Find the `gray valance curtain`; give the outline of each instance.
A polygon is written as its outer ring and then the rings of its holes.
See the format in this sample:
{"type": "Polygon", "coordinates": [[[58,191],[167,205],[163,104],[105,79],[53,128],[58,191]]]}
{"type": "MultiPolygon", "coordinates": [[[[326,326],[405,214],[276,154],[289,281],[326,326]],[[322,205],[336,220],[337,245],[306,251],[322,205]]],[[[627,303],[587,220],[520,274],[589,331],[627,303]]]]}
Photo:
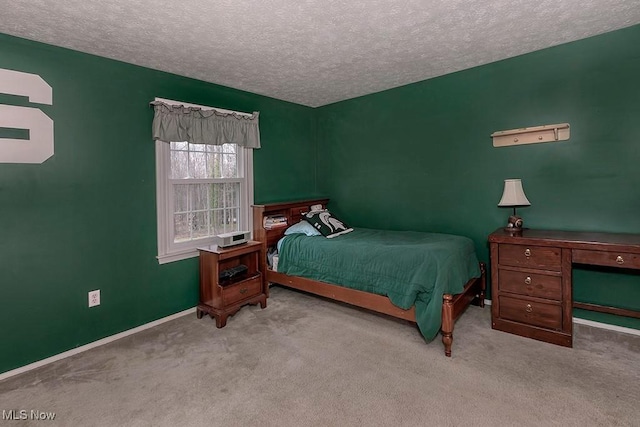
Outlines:
{"type": "Polygon", "coordinates": [[[246,148],[260,148],[259,121],[259,113],[255,112],[250,116],[233,113],[226,113],[215,110],[206,110],[196,107],[188,107],[180,105],[171,105],[158,101],[151,102],[155,111],[152,128],[153,139],[168,142],[178,142],[185,141],[196,144],[221,145],[227,143],[234,143],[246,148]]]}

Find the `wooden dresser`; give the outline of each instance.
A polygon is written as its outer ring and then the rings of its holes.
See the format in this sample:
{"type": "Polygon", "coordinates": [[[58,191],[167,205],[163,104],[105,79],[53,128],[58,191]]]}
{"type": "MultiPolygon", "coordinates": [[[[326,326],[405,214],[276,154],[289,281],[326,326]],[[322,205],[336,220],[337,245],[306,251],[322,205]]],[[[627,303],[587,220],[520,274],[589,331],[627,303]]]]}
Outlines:
{"type": "Polygon", "coordinates": [[[570,347],[572,346],[572,307],[640,318],[639,311],[576,302],[572,301],[572,264],[598,265],[626,269],[640,269],[640,235],[626,234],[533,230],[527,229],[516,234],[500,228],[489,236],[491,262],[492,328],[539,340],[570,347]]]}

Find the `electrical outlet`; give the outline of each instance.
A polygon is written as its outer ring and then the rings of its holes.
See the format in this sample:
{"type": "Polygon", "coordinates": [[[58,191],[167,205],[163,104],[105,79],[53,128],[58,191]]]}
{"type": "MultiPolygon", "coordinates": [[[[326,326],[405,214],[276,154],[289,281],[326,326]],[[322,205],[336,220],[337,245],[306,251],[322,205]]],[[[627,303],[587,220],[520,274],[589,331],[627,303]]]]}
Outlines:
{"type": "Polygon", "coordinates": [[[98,289],[99,290],[90,291],[88,294],[88,307],[92,307],[100,305],[100,290],[98,289]]]}

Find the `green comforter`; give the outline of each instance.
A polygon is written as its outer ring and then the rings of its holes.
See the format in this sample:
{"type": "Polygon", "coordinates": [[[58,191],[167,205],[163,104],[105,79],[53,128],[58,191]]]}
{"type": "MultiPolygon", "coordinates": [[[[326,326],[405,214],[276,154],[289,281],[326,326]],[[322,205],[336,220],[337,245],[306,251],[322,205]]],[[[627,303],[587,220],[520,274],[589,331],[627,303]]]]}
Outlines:
{"type": "Polygon", "coordinates": [[[359,228],[350,233],[330,239],[319,236],[311,237],[301,234],[285,236],[280,245],[278,271],[288,275],[299,276],[382,295],[388,296],[393,304],[403,309],[409,309],[414,304],[418,326],[425,339],[431,340],[438,334],[441,324],[442,296],[446,293],[454,294],[462,292],[464,286],[471,278],[480,277],[479,266],[472,241],[466,237],[444,234],[403,231],[390,231],[359,228]]]}

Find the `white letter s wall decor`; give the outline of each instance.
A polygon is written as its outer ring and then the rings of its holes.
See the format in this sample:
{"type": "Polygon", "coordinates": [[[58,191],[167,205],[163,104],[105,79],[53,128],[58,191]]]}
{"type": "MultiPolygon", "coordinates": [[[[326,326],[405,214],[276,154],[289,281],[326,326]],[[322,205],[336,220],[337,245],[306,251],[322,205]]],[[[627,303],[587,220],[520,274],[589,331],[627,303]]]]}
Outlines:
{"type": "MultiPolygon", "coordinates": [[[[0,163],[42,163],[54,154],[54,132],[53,121],[43,112],[39,108],[24,107],[0,104],[0,128],[8,128],[25,129],[29,131],[29,140],[20,139],[0,138],[0,163]]],[[[3,69],[0,69],[0,93],[28,97],[30,102],[49,105],[53,105],[52,96],[52,88],[38,75],[3,69]]]]}

